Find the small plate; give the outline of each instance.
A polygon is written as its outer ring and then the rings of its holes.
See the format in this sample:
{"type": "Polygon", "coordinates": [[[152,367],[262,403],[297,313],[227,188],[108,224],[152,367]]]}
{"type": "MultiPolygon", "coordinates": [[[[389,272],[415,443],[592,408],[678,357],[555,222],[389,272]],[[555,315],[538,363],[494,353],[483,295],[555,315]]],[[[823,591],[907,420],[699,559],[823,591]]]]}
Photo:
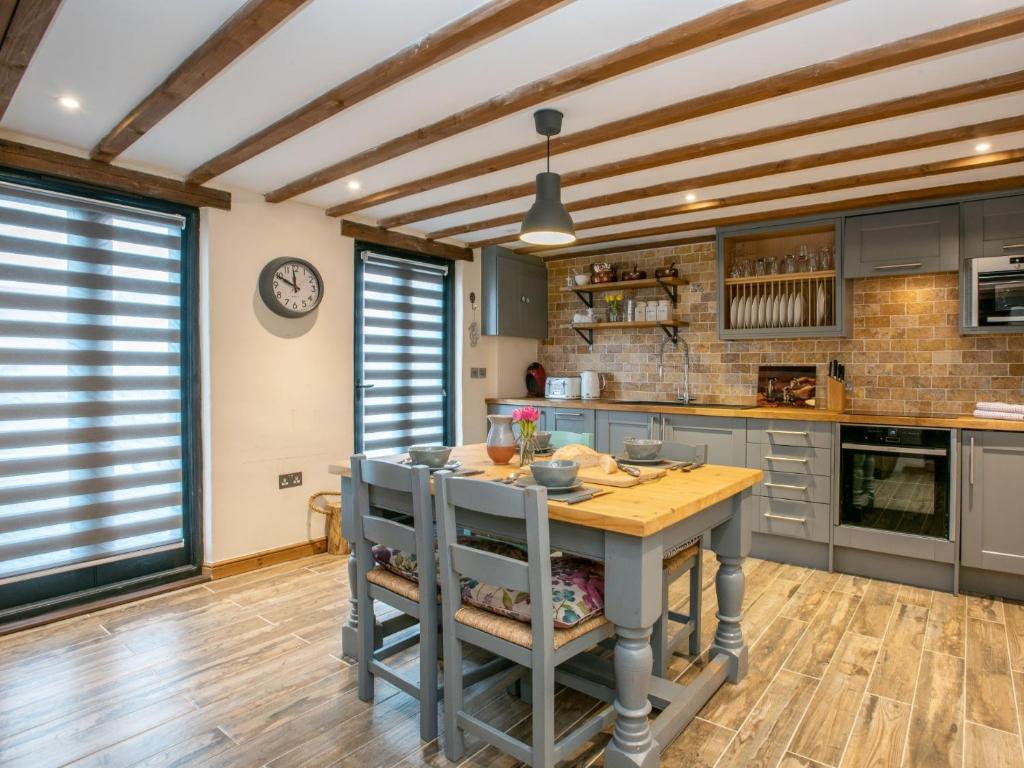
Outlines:
{"type": "Polygon", "coordinates": [[[633,459],[617,456],[612,456],[616,461],[627,465],[648,466],[653,466],[663,464],[666,460],[662,458],[648,459],[633,459]]]}
{"type": "Polygon", "coordinates": [[[538,450],[533,453],[535,457],[542,457],[550,456],[554,453],[556,449],[552,448],[548,448],[543,450],[538,450]]]}
{"type": "Polygon", "coordinates": [[[432,474],[439,471],[454,471],[462,466],[461,460],[454,460],[450,461],[442,467],[438,468],[430,468],[429,471],[432,474]]]}
{"type": "Polygon", "coordinates": [[[582,488],[584,484],[581,480],[573,485],[567,486],[543,486],[532,477],[521,477],[516,480],[515,484],[522,487],[527,487],[533,485],[538,485],[547,489],[550,493],[566,493],[578,490],[582,488]]]}

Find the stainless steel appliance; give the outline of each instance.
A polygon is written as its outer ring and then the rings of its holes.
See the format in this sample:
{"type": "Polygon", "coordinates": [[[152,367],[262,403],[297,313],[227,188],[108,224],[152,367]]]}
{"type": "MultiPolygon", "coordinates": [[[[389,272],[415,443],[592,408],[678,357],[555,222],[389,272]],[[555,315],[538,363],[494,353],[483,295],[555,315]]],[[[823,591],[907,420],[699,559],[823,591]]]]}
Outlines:
{"type": "Polygon", "coordinates": [[[985,328],[1018,328],[1024,332],[1024,243],[1007,247],[1019,249],[1020,253],[978,258],[968,260],[968,289],[971,293],[967,321],[969,327],[985,328]]]}
{"type": "Polygon", "coordinates": [[[955,539],[955,522],[953,518],[952,443],[950,430],[879,426],[841,425],[840,430],[840,483],[837,521],[839,525],[884,532],[951,541],[955,539]]]}
{"type": "Polygon", "coordinates": [[[553,376],[546,379],[545,386],[545,396],[550,399],[581,399],[581,380],[579,376],[575,376],[561,377],[553,376]]]}

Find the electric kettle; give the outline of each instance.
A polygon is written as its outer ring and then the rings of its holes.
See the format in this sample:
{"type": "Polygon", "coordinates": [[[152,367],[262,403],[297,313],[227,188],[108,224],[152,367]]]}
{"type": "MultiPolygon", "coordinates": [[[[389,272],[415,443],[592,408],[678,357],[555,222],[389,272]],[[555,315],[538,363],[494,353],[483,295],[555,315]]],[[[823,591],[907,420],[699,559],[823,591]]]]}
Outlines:
{"type": "Polygon", "coordinates": [[[581,381],[581,399],[597,399],[601,397],[601,392],[604,388],[606,384],[605,376],[595,371],[584,371],[580,373],[581,381]]]}

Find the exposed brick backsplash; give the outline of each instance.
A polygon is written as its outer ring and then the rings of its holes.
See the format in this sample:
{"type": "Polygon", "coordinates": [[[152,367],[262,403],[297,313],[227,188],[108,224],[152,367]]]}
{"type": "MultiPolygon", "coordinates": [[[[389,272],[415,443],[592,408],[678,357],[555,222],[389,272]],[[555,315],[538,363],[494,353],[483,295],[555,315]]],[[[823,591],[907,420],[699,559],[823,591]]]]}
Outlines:
{"type": "MultiPolygon", "coordinates": [[[[958,331],[958,281],[955,273],[901,277],[869,278],[854,280],[853,332],[851,338],[727,341],[718,339],[716,323],[716,277],[714,244],[699,244],[631,253],[615,257],[582,257],[549,263],[549,336],[540,347],[541,360],[549,376],[595,369],[608,375],[605,397],[629,399],[676,398],[682,381],[682,351],[665,344],[663,376],[658,375],[659,348],[664,335],[660,329],[595,331],[593,353],[571,327],[572,314],[585,308],[575,295],[564,290],[567,276],[589,268],[591,261],[610,261],[622,268],[635,263],[652,277],[655,268],[674,262],[691,284],[680,287],[680,300],[674,316],[691,324],[682,330],[691,348],[690,393],[702,402],[753,403],[759,364],[814,364],[822,381],[830,358],[843,362],[854,389],[846,407],[891,413],[953,415],[971,412],[980,400],[1024,401],[1024,334],[961,336],[958,331]]],[[[658,288],[626,292],[627,297],[664,297],[658,288]]],[[[595,306],[604,311],[603,294],[595,294],[595,306]]]]}

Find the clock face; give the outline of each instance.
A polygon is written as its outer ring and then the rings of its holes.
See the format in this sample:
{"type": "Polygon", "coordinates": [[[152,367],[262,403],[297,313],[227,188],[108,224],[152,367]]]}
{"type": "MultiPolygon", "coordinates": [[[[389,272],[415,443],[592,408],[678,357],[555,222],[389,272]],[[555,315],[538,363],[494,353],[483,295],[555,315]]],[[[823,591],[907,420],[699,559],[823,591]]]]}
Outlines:
{"type": "Polygon", "coordinates": [[[323,291],[322,280],[317,270],[309,263],[301,259],[284,258],[273,260],[265,266],[261,273],[259,289],[263,300],[272,311],[286,317],[297,317],[307,314],[317,307],[321,299],[323,291]]]}

